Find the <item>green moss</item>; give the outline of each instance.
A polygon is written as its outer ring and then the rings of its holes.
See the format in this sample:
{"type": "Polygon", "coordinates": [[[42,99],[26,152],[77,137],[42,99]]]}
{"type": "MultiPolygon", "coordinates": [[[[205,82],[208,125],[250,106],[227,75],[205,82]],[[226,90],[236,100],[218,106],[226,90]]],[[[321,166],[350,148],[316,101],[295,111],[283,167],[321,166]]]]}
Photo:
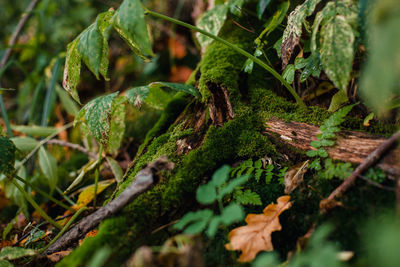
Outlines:
{"type": "MultiPolygon", "coordinates": [[[[204,55],[200,67],[201,75],[199,81],[198,88],[202,96],[203,102],[206,102],[210,96],[209,88],[209,84],[214,83],[229,88],[229,93],[231,98],[239,97],[238,86],[239,72],[240,72],[246,59],[246,58],[232,49],[221,43],[214,41],[207,50],[204,55]]],[[[251,47],[253,37],[250,34],[231,22],[227,21],[221,31],[219,35],[228,41],[248,51],[251,47]]]]}

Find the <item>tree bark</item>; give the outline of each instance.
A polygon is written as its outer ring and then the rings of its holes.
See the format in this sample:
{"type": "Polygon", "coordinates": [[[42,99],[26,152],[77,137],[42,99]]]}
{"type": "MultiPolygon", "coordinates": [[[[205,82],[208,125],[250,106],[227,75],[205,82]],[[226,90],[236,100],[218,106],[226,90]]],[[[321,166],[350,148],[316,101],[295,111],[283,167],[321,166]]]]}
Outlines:
{"type": "MultiPolygon", "coordinates": [[[[335,146],[327,148],[326,149],[330,158],[356,164],[360,164],[380,145],[385,142],[386,138],[361,132],[351,131],[344,130],[337,134],[337,137],[335,146]]],[[[273,118],[266,122],[267,127],[265,133],[268,135],[273,135],[278,134],[282,142],[286,144],[305,151],[310,150],[316,150],[309,145],[312,140],[317,140],[316,135],[320,133],[319,127],[310,124],[295,122],[286,122],[279,119],[273,118]]],[[[396,177],[400,176],[399,155],[399,149],[393,149],[386,154],[379,162],[377,166],[383,169],[388,175],[396,177]]]]}

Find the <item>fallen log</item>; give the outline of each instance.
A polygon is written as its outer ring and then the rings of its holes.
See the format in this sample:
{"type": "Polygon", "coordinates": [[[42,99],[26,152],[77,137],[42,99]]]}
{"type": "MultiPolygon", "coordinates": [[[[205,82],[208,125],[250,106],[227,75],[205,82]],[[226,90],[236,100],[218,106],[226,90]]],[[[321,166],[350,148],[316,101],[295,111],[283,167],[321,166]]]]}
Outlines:
{"type": "MultiPolygon", "coordinates": [[[[327,151],[330,158],[356,164],[360,164],[379,146],[387,140],[387,138],[362,132],[350,131],[344,130],[337,134],[337,138],[334,146],[326,148],[327,151]]],[[[265,133],[269,135],[279,135],[280,139],[286,144],[305,151],[316,149],[310,146],[311,141],[317,140],[317,134],[321,133],[318,126],[311,125],[311,124],[295,122],[287,122],[276,118],[272,118],[266,122],[267,127],[265,133]]],[[[398,177],[400,175],[399,156],[400,150],[397,148],[391,150],[381,158],[377,165],[390,176],[398,177]]]]}

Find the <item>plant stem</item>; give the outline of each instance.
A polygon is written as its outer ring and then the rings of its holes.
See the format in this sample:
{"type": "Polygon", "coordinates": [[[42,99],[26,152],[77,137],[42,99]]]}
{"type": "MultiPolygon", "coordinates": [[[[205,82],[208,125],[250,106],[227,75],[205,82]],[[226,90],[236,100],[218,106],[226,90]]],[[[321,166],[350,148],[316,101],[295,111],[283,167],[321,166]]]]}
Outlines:
{"type": "Polygon", "coordinates": [[[169,21],[176,24],[198,32],[226,45],[231,48],[237,52],[250,59],[259,65],[266,70],[282,83],[285,86],[295,99],[298,104],[304,107],[307,107],[302,100],[298,95],[294,89],[286,82],[282,76],[271,67],[261,60],[237,46],[219,37],[197,27],[192,25],[172,18],[156,12],[149,10],[144,6],[145,13],[164,20],[169,21]]]}
{"type": "Polygon", "coordinates": [[[95,172],[95,184],[94,188],[93,205],[95,209],[96,207],[97,193],[97,189],[98,185],[100,164],[102,159],[103,145],[100,145],[98,158],[97,160],[97,164],[95,172]]]}
{"type": "Polygon", "coordinates": [[[45,192],[40,189],[24,179],[16,175],[14,177],[18,180],[22,182],[43,196],[47,198],[55,203],[60,206],[72,212],[75,212],[75,210],[61,202],[45,192]]]}
{"type": "MultiPolygon", "coordinates": [[[[7,132],[9,137],[13,137],[13,135],[10,123],[8,117],[6,109],[4,103],[3,97],[1,93],[0,94],[0,109],[2,114],[3,120],[6,126],[7,132]]],[[[1,87],[1,83],[0,85],[1,87]]]]}
{"type": "Polygon", "coordinates": [[[24,197],[35,209],[44,219],[55,227],[59,229],[62,229],[62,226],[55,221],[49,216],[47,214],[35,201],[25,190],[20,184],[13,179],[12,178],[12,182],[18,189],[23,195],[24,197]]]}
{"type": "Polygon", "coordinates": [[[42,253],[45,251],[62,236],[68,229],[71,225],[77,218],[81,213],[87,210],[87,207],[83,207],[77,211],[71,218],[68,222],[61,230],[45,247],[40,250],[40,253],[42,253]]]}

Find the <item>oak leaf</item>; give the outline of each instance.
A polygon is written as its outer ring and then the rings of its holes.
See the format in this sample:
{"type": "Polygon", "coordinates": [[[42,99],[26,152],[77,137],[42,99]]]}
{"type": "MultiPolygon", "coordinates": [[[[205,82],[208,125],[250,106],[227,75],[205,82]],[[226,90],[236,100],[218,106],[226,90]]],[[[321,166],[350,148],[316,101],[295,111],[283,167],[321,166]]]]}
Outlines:
{"type": "Polygon", "coordinates": [[[263,214],[248,214],[245,220],[247,225],[233,229],[228,235],[229,243],[225,245],[225,248],[229,250],[241,250],[242,252],[238,260],[240,262],[249,262],[253,260],[259,251],[272,251],[274,248],[271,239],[272,232],[278,231],[282,228],[279,221],[279,215],[284,211],[291,207],[290,196],[284,196],[277,198],[277,204],[270,204],[263,210],[263,214]]]}

